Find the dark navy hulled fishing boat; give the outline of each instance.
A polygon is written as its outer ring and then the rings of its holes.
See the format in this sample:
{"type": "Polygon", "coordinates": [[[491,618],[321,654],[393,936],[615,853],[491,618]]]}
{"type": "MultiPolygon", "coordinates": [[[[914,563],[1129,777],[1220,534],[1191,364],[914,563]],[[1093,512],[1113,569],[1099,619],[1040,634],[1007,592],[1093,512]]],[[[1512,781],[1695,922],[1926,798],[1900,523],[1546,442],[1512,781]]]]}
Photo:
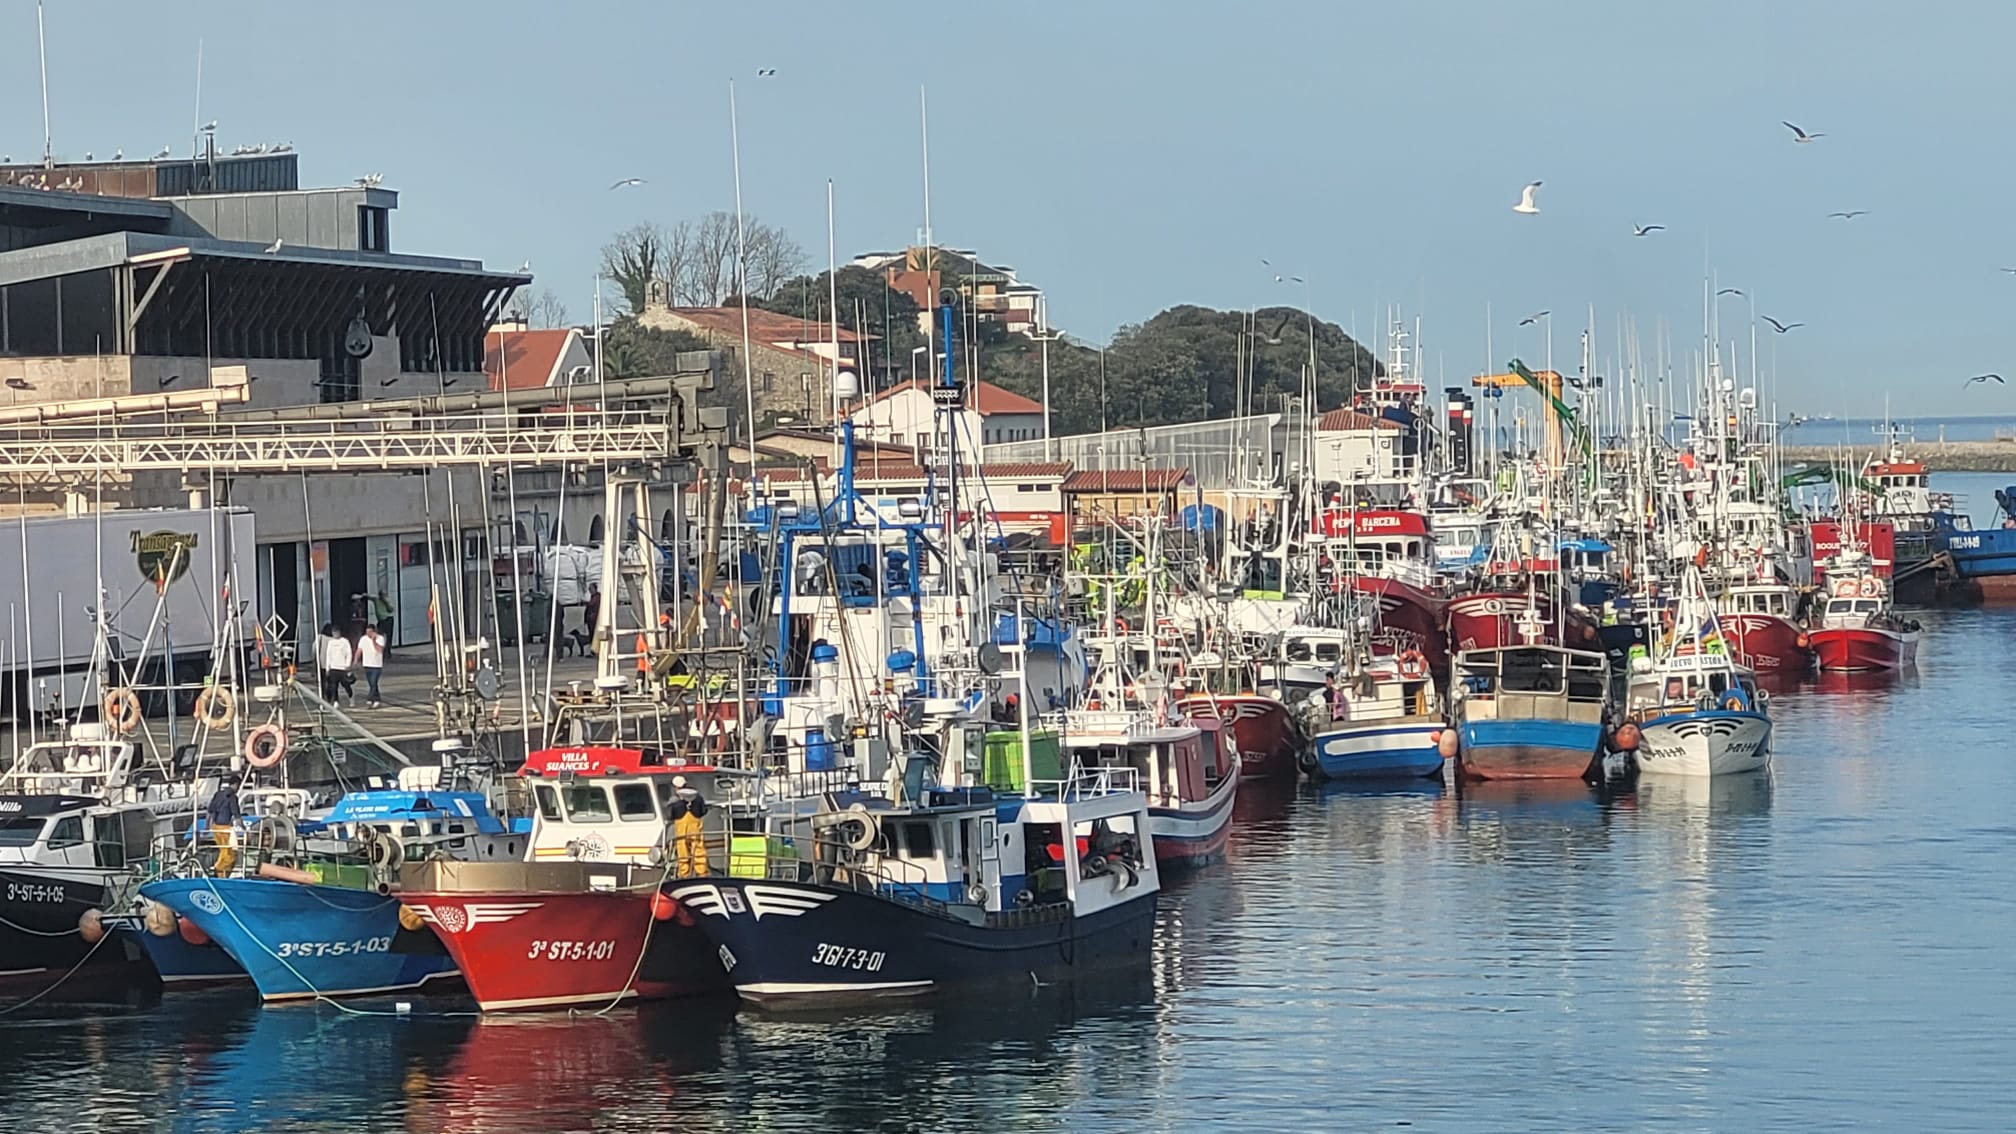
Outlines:
{"type": "Polygon", "coordinates": [[[1152,931],[1159,882],[1144,796],[1103,772],[1052,785],[1038,796],[996,796],[989,788],[926,788],[898,799],[836,792],[805,817],[800,829],[780,828],[760,858],[738,850],[729,874],[672,883],[665,888],[719,948],[729,978],[743,997],[758,1002],[808,1002],[919,995],[962,984],[1039,979],[1145,954],[1152,931]]]}

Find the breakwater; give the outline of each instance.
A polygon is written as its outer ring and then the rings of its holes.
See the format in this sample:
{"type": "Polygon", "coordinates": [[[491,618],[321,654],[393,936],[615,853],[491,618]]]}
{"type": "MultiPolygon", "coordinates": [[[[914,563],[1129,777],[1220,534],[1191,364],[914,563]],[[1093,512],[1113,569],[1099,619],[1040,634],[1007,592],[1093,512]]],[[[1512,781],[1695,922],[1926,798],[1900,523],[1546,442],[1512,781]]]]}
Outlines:
{"type": "MultiPolygon", "coordinates": [[[[1924,462],[1933,472],[2016,472],[2016,441],[1956,441],[1952,442],[1918,442],[1909,447],[1910,457],[1924,462]]],[[[1867,449],[1842,446],[1788,446],[1782,451],[1786,463],[1839,461],[1845,458],[1858,464],[1868,455],[1867,449]]]]}

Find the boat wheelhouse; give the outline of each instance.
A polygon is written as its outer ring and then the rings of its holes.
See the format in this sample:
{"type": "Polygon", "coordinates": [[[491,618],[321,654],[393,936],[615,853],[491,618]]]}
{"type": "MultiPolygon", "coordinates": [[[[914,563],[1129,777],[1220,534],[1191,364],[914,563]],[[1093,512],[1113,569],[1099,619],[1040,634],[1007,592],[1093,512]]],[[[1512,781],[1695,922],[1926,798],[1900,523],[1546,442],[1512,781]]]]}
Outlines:
{"type": "Polygon", "coordinates": [[[1452,721],[1458,733],[1458,770],[1469,779],[1576,779],[1588,777],[1595,765],[1603,735],[1609,688],[1608,658],[1600,653],[1536,644],[1485,650],[1464,650],[1455,657],[1452,721]]]}

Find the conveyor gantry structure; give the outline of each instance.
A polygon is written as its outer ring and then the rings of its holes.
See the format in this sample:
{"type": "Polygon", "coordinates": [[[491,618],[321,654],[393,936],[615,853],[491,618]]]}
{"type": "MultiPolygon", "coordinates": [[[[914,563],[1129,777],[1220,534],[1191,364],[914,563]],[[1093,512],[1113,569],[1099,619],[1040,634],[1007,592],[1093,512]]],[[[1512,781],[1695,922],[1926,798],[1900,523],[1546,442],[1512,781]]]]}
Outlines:
{"type": "Polygon", "coordinates": [[[679,464],[687,468],[726,441],[725,410],[697,404],[704,380],[683,377],[629,382],[524,395],[463,395],[246,412],[223,412],[215,397],[188,406],[162,405],[159,396],[104,400],[79,413],[58,402],[0,420],[0,480],[54,488],[68,487],[102,473],[174,472],[215,481],[241,476],[307,473],[359,474],[465,468],[596,466],[608,468],[663,466],[678,480],[679,464]]]}

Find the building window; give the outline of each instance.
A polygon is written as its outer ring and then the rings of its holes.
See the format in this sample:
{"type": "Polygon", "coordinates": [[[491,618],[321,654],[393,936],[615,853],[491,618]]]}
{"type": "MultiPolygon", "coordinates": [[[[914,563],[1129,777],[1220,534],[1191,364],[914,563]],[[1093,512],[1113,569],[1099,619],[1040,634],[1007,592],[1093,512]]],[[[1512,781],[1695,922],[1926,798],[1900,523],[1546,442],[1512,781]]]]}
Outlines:
{"type": "Polygon", "coordinates": [[[366,252],[389,252],[389,210],[383,207],[364,205],[358,208],[359,249],[366,252]]]}
{"type": "Polygon", "coordinates": [[[764,371],[761,375],[760,391],[766,394],[772,392],[774,381],[774,373],[770,371],[764,371]]]}
{"type": "Polygon", "coordinates": [[[1018,493],[1034,493],[1038,491],[1038,487],[1034,484],[1018,484],[1017,489],[1018,493]]]}

